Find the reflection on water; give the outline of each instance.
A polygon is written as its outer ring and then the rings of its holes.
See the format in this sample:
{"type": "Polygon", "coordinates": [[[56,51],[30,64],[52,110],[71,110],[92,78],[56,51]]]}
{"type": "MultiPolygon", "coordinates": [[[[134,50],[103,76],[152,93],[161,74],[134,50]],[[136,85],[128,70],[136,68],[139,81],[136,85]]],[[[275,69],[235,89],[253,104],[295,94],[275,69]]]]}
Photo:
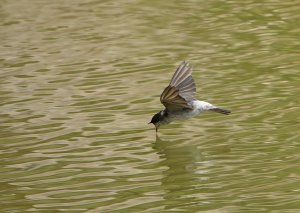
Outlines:
{"type": "Polygon", "coordinates": [[[170,141],[164,141],[157,137],[156,142],[153,147],[157,152],[161,159],[160,165],[161,165],[167,168],[163,173],[163,177],[161,180],[161,186],[164,192],[163,198],[166,202],[164,209],[168,210],[175,209],[180,210],[189,209],[194,206],[194,207],[200,204],[198,200],[191,196],[191,192],[195,191],[204,180],[204,183],[207,177],[208,170],[201,168],[200,164],[201,165],[205,164],[205,161],[201,155],[201,151],[197,149],[197,145],[185,146],[179,146],[174,143],[170,141]],[[183,208],[186,206],[187,208],[183,208]]]}
{"type": "Polygon", "coordinates": [[[276,2],[252,1],[175,1],[124,1],[115,3],[110,1],[23,1],[1,1],[0,6],[1,49],[0,54],[0,146],[1,212],[47,211],[86,212],[253,212],[299,212],[299,111],[297,95],[299,91],[299,41],[300,31],[297,24],[299,5],[293,1],[276,2]],[[159,99],[160,92],[165,88],[176,67],[183,60],[188,60],[193,66],[198,98],[222,105],[234,113],[226,117],[213,113],[207,113],[185,122],[174,123],[161,128],[156,139],[154,127],[147,124],[153,114],[162,108],[159,99]]]}

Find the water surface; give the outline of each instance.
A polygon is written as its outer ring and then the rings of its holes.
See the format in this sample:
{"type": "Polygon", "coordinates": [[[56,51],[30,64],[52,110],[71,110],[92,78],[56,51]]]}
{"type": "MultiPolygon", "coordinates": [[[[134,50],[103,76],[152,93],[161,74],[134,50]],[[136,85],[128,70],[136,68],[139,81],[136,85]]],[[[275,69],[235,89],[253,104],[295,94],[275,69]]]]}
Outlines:
{"type": "Polygon", "coordinates": [[[51,1],[24,0],[20,1],[1,1],[0,6],[0,49],[0,146],[1,212],[203,212],[211,213],[236,212],[299,212],[300,178],[299,90],[300,6],[294,1],[146,1],[140,0],[114,1],[103,1],[55,0],[51,1]],[[188,60],[193,66],[198,98],[232,110],[232,116],[209,113],[204,114],[185,122],[178,122],[162,128],[156,138],[154,127],[147,124],[154,113],[162,109],[159,99],[160,94],[167,85],[175,69],[184,60],[188,60]]]}

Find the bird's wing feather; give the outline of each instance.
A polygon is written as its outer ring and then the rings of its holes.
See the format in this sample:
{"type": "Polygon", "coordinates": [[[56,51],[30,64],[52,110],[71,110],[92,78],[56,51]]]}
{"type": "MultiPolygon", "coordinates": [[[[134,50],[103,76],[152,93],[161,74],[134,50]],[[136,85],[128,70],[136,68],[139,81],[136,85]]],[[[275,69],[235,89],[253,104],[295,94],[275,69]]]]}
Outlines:
{"type": "Polygon", "coordinates": [[[194,96],[196,92],[196,87],[194,81],[192,77],[192,70],[188,63],[184,62],[182,62],[178,68],[176,70],[170,82],[169,86],[165,88],[165,89],[161,95],[160,99],[162,103],[167,109],[172,110],[176,110],[184,108],[188,108],[192,109],[192,108],[188,103],[193,100],[194,100],[194,96]]]}

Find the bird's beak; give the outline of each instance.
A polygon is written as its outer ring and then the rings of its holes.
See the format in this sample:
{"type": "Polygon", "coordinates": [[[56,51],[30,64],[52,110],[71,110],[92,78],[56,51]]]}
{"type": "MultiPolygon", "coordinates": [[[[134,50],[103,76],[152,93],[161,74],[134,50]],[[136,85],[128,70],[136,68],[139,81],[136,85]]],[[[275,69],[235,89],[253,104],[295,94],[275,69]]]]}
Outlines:
{"type": "MultiPolygon", "coordinates": [[[[155,125],[156,133],[158,132],[158,126],[157,126],[154,124],[155,125]]],[[[150,124],[152,124],[152,122],[147,123],[150,124]]]]}

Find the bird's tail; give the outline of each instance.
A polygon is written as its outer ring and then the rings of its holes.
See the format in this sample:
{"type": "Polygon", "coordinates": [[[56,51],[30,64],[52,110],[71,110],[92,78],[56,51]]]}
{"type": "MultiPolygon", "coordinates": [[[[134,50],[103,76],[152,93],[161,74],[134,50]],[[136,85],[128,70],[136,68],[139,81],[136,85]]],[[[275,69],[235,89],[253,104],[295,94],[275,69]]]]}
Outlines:
{"type": "Polygon", "coordinates": [[[232,112],[231,111],[224,109],[216,107],[217,108],[213,108],[209,110],[212,111],[220,113],[227,115],[228,115],[232,112]]]}

